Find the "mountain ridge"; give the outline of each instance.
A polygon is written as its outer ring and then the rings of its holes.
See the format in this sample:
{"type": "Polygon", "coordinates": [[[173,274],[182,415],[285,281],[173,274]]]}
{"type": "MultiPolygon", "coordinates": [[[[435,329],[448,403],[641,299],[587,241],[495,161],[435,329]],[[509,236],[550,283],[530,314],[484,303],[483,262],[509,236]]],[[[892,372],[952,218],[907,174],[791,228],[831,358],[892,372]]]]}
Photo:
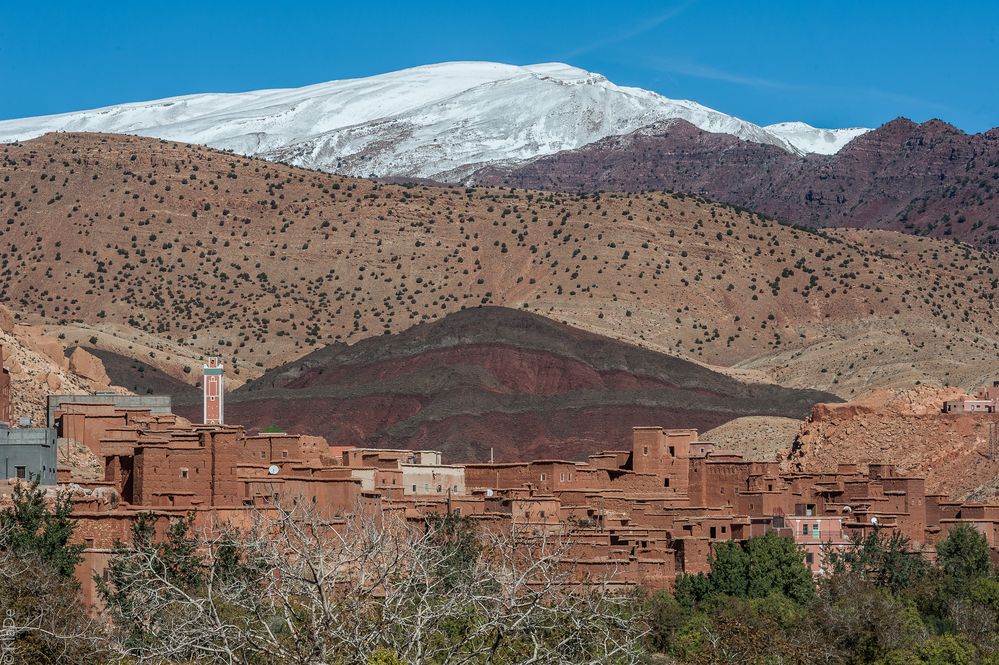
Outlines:
{"type": "Polygon", "coordinates": [[[796,155],[807,149],[829,150],[842,148],[843,137],[852,137],[860,129],[840,130],[765,128],[687,100],[674,100],[644,89],[614,85],[602,75],[559,63],[519,66],[482,62],[455,62],[411,68],[370,77],[327,82],[299,88],[187,95],[33,118],[0,121],[0,142],[30,139],[51,131],[117,132],[193,143],[325,171],[357,176],[433,178],[455,183],[486,164],[511,163],[585,145],[608,136],[620,135],[666,118],[681,117],[707,130],[729,133],[743,139],[777,146],[796,155]]]}
{"type": "Polygon", "coordinates": [[[706,132],[680,119],[652,125],[623,136],[606,138],[578,149],[542,156],[519,165],[486,167],[469,178],[475,184],[573,192],[662,190],[688,192],[761,212],[786,222],[815,227],[879,228],[921,235],[956,238],[988,248],[999,244],[999,129],[971,135],[937,118],[921,124],[899,117],[850,141],[837,154],[796,157],[770,146],[737,141],[728,135],[706,132]]]}

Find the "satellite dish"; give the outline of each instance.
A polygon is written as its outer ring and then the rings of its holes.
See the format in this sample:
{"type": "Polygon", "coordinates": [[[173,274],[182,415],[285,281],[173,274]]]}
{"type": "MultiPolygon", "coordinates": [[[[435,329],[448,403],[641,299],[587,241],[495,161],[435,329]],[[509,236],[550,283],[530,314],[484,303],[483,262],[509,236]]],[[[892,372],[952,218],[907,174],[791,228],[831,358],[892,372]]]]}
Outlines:
{"type": "Polygon", "coordinates": [[[491,489],[486,489],[486,496],[488,497],[492,497],[493,495],[493,490],[491,489]]]}
{"type": "Polygon", "coordinates": [[[871,522],[873,525],[877,525],[879,522],[878,518],[876,516],[871,518],[871,522]]]}
{"type": "Polygon", "coordinates": [[[268,469],[268,474],[271,475],[275,475],[279,473],[280,469],[277,465],[271,465],[268,469]]]}

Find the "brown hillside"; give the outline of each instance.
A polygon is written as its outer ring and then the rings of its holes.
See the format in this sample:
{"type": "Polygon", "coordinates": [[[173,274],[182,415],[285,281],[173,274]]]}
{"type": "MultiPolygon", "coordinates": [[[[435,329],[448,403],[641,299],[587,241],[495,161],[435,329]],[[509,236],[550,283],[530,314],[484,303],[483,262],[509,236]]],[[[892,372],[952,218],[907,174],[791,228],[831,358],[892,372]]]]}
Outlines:
{"type": "Polygon", "coordinates": [[[999,461],[988,459],[988,422],[999,422],[999,416],[992,414],[945,414],[940,411],[945,400],[968,397],[961,390],[921,387],[898,391],[879,390],[862,399],[839,404],[817,404],[807,422],[803,423],[794,444],[785,452],[788,469],[811,471],[834,470],[839,463],[892,463],[902,472],[927,477],[927,491],[950,494],[954,498],[984,499],[999,494],[995,479],[999,474],[999,461]]]}
{"type": "Polygon", "coordinates": [[[685,195],[645,194],[588,196],[488,189],[406,187],[331,176],[187,145],[127,136],[58,134],[0,148],[0,295],[33,322],[45,322],[68,341],[128,354],[182,379],[194,380],[180,370],[208,352],[226,355],[237,383],[324,345],[398,331],[470,306],[492,304],[526,309],[584,329],[690,359],[848,396],[875,386],[935,381],[970,387],[996,373],[997,328],[992,297],[996,288],[995,257],[952,243],[882,232],[809,232],[786,227],[746,212],[685,195]]]}
{"type": "Polygon", "coordinates": [[[472,180],[487,185],[506,185],[556,191],[627,191],[666,190],[690,192],[755,210],[789,222],[818,227],[881,228],[939,237],[951,237],[995,249],[999,243],[999,128],[973,136],[939,120],[918,124],[901,117],[855,139],[835,155],[812,154],[802,158],[773,146],[744,141],[730,135],[705,132],[682,120],[669,121],[512,167],[489,167],[475,174],[472,180]]]}
{"type": "Polygon", "coordinates": [[[62,340],[45,334],[41,327],[21,325],[9,308],[0,303],[0,342],[2,366],[9,371],[11,380],[11,417],[15,426],[21,417],[29,417],[36,426],[44,426],[46,419],[46,397],[51,394],[87,394],[97,391],[129,392],[112,384],[100,359],[84,350],[68,353],[62,340]]]}
{"type": "MultiPolygon", "coordinates": [[[[467,309],[392,335],[372,336],[353,345],[334,344],[269,372],[230,394],[226,405],[227,421],[259,429],[275,424],[290,432],[309,431],[340,443],[364,443],[393,448],[434,448],[444,450],[450,460],[486,461],[492,449],[498,461],[538,458],[579,458],[599,450],[628,448],[633,426],[645,424],[706,429],[743,415],[758,414],[804,418],[815,403],[835,399],[829,393],[744,383],[696,364],[589,333],[525,311],[496,307],[467,309]]],[[[192,419],[200,416],[200,401],[177,410],[192,419]]]]}

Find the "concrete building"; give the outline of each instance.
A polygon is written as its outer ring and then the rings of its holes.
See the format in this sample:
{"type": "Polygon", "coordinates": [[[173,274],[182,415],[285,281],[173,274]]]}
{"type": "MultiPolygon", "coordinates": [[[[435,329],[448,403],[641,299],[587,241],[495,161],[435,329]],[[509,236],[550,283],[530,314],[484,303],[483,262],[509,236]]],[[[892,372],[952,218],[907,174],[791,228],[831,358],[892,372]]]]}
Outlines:
{"type": "Polygon", "coordinates": [[[5,425],[0,425],[0,463],[4,479],[14,478],[28,480],[38,477],[42,485],[55,485],[57,480],[57,463],[56,430],[51,428],[11,428],[5,425]]]}
{"type": "Polygon", "coordinates": [[[47,399],[47,427],[55,427],[57,415],[60,409],[64,404],[109,406],[115,409],[133,409],[148,410],[151,414],[172,415],[172,402],[170,396],[164,395],[122,395],[114,393],[99,392],[93,395],[49,395],[47,399]]]}
{"type": "Polygon", "coordinates": [[[955,400],[944,401],[943,413],[985,413],[992,414],[999,413],[999,381],[993,381],[991,386],[983,386],[978,388],[973,399],[955,400]]]}

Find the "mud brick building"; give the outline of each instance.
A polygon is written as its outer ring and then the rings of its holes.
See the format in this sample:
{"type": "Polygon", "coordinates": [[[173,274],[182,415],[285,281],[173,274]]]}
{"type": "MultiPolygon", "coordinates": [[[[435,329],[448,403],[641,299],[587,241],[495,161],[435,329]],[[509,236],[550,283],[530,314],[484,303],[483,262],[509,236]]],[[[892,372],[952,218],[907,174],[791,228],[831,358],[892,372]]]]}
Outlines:
{"type": "Polygon", "coordinates": [[[335,521],[353,511],[392,514],[418,521],[431,514],[455,513],[476,520],[483,528],[559,532],[571,540],[568,562],[580,573],[624,585],[669,586],[681,574],[706,572],[714,545],[722,541],[740,541],[772,531],[795,538],[810,569],[822,575],[822,549],[846,545],[851,536],[866,534],[875,528],[901,532],[918,545],[932,548],[953,526],[966,522],[985,534],[995,556],[999,551],[999,506],[956,501],[926,492],[925,479],[901,474],[887,464],[846,464],[822,473],[783,473],[776,462],[756,461],[698,439],[696,430],[635,427],[630,449],[596,452],[585,461],[539,460],[512,463],[446,464],[438,451],[378,449],[336,444],[309,435],[249,433],[235,424],[193,424],[173,414],[159,401],[101,395],[80,397],[60,396],[48,402],[54,440],[84,445],[104,463],[104,480],[86,483],[68,476],[59,480],[75,492],[78,542],[85,546],[84,561],[77,571],[88,603],[94,600],[93,574],[102,572],[116,540],[128,541],[133,518],[140,512],[152,514],[162,530],[171,519],[191,514],[199,528],[248,525],[260,512],[304,505],[335,521]]]}

